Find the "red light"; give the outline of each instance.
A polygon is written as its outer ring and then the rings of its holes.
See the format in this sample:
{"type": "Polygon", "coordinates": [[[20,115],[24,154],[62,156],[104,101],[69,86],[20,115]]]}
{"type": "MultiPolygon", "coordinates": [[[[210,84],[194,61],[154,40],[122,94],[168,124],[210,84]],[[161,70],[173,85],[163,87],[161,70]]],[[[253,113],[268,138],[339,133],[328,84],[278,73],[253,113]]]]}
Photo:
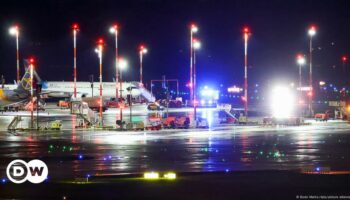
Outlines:
{"type": "Polygon", "coordinates": [[[346,57],[348,56],[342,56],[342,61],[345,62],[346,62],[348,58],[346,57]]]}
{"type": "Polygon", "coordinates": [[[246,98],[243,96],[241,96],[241,100],[244,102],[246,102],[246,98]]]}
{"type": "Polygon", "coordinates": [[[144,49],[144,45],[140,45],[140,50],[144,49]]]}
{"type": "Polygon", "coordinates": [[[29,57],[29,62],[30,64],[34,64],[35,62],[35,60],[32,56],[30,59],[29,57]]]}
{"type": "Polygon", "coordinates": [[[249,33],[250,31],[248,27],[244,27],[243,30],[244,33],[249,33]]]}
{"type": "Polygon", "coordinates": [[[301,54],[297,54],[296,58],[299,59],[303,58],[303,55],[301,54]]]}
{"type": "Polygon", "coordinates": [[[99,38],[97,42],[99,45],[103,45],[104,44],[104,40],[101,38],[99,38]]]}
{"type": "Polygon", "coordinates": [[[75,22],[72,26],[72,27],[74,30],[78,30],[79,29],[79,25],[76,23],[75,22]]]}
{"type": "Polygon", "coordinates": [[[308,92],[307,94],[309,97],[313,96],[313,93],[312,92],[308,92]]]}
{"type": "Polygon", "coordinates": [[[310,28],[310,30],[316,30],[316,26],[315,25],[311,25],[310,28]]]}

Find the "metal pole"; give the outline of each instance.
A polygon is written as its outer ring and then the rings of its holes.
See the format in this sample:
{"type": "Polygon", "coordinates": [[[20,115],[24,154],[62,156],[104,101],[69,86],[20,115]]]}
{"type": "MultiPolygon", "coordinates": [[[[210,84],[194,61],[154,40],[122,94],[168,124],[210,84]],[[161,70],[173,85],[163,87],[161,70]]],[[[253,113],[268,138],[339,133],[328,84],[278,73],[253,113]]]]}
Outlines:
{"type": "Polygon", "coordinates": [[[129,91],[130,95],[129,107],[130,111],[130,123],[132,123],[132,88],[130,88],[130,93],[129,91]]]}
{"type": "Polygon", "coordinates": [[[309,113],[311,117],[313,115],[312,104],[313,89],[312,84],[312,36],[310,36],[309,55],[310,53],[310,64],[309,81],[310,92],[309,97],[309,113]]]}
{"type": "Polygon", "coordinates": [[[247,67],[248,61],[247,56],[248,40],[248,33],[245,33],[244,36],[244,43],[245,41],[244,48],[244,89],[245,87],[244,96],[245,100],[244,105],[244,109],[246,118],[248,118],[248,88],[247,71],[247,67]]]}
{"type": "MultiPolygon", "coordinates": [[[[115,40],[116,56],[116,99],[117,103],[119,102],[118,83],[118,75],[119,71],[118,52],[118,30],[116,30],[115,33],[115,40]]],[[[118,119],[118,115],[116,112],[116,119],[118,119]]]]}
{"type": "Polygon", "coordinates": [[[73,36],[74,50],[74,97],[75,99],[77,95],[76,82],[76,78],[77,74],[76,67],[76,34],[77,30],[75,29],[73,30],[73,34],[74,38],[73,36]]]}
{"type": "Polygon", "coordinates": [[[31,102],[31,107],[32,105],[31,110],[31,129],[35,128],[34,127],[34,120],[33,111],[34,107],[33,96],[33,64],[30,64],[30,80],[31,86],[30,86],[31,102]]]}
{"type": "Polygon", "coordinates": [[[299,64],[299,99],[300,113],[300,117],[302,117],[302,107],[301,103],[302,93],[301,89],[302,85],[302,81],[301,78],[302,80],[301,70],[302,64],[299,64]]]}
{"type": "Polygon", "coordinates": [[[166,101],[167,99],[166,103],[167,101],[166,106],[167,104],[166,111],[166,116],[168,119],[169,115],[169,91],[167,82],[166,81],[167,86],[166,84],[166,101]]]}
{"type": "Polygon", "coordinates": [[[143,62],[142,64],[143,58],[143,53],[141,49],[139,53],[140,55],[140,82],[143,86],[143,78],[142,69],[143,65],[142,67],[143,62]]]}
{"type": "Polygon", "coordinates": [[[194,123],[196,124],[197,109],[196,96],[196,58],[195,53],[196,53],[194,49],[193,54],[193,95],[194,99],[193,97],[194,101],[193,99],[194,103],[194,123]]]}
{"type": "Polygon", "coordinates": [[[153,80],[151,80],[151,92],[152,96],[154,96],[153,93],[153,80]]]}
{"type": "Polygon", "coordinates": [[[193,102],[193,32],[191,28],[190,37],[190,106],[193,102]]]}
{"type": "Polygon", "coordinates": [[[100,103],[99,107],[100,123],[101,128],[103,125],[103,117],[102,112],[103,112],[102,108],[103,102],[103,98],[102,94],[103,96],[102,89],[103,91],[102,84],[102,52],[103,48],[102,50],[102,45],[99,45],[99,53],[100,57],[99,55],[100,60],[99,58],[100,63],[99,67],[100,73],[100,103]]]}
{"type": "Polygon", "coordinates": [[[178,80],[176,80],[177,84],[177,97],[179,97],[179,85],[178,80]]]}
{"type": "Polygon", "coordinates": [[[36,127],[38,131],[39,129],[39,98],[38,87],[36,90],[36,98],[37,96],[36,101],[36,108],[37,112],[36,121],[36,127]]]}
{"type": "Polygon", "coordinates": [[[121,105],[119,106],[120,110],[119,108],[120,112],[120,118],[121,124],[120,128],[122,131],[123,127],[123,122],[122,124],[123,120],[123,114],[122,109],[123,111],[123,107],[122,103],[123,105],[123,101],[122,90],[123,92],[122,85],[122,70],[120,70],[120,100],[121,98],[120,103],[121,105]]]}
{"type": "Polygon", "coordinates": [[[16,58],[17,66],[17,84],[19,83],[20,79],[20,74],[19,59],[19,32],[17,29],[16,36],[16,56],[17,60],[16,58]]]}
{"type": "Polygon", "coordinates": [[[90,76],[91,90],[92,92],[91,97],[95,96],[93,95],[94,81],[94,76],[92,73],[90,76]]]}

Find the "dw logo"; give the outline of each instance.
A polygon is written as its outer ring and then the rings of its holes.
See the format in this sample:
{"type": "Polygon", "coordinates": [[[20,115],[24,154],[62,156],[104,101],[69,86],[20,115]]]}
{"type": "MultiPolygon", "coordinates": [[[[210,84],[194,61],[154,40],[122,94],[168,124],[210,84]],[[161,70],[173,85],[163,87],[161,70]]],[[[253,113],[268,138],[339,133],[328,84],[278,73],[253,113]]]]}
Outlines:
{"type": "Polygon", "coordinates": [[[19,184],[24,182],[27,180],[32,183],[37,184],[42,182],[47,178],[48,174],[48,168],[46,164],[42,161],[37,159],[31,161],[27,163],[26,162],[22,160],[16,159],[9,163],[6,170],[7,175],[8,179],[14,183],[19,184]]]}

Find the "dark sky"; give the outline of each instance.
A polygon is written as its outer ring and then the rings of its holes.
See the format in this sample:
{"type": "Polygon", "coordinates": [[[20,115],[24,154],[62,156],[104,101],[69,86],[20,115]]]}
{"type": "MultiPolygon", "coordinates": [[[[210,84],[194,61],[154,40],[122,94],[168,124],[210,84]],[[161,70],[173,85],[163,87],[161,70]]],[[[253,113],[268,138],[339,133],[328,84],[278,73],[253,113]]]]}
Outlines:
{"type": "Polygon", "coordinates": [[[79,81],[87,81],[89,74],[98,73],[98,60],[94,50],[97,37],[102,36],[107,42],[104,60],[104,81],[111,81],[114,75],[113,59],[114,51],[114,38],[108,31],[110,25],[115,21],[121,26],[120,35],[120,54],[129,60],[129,67],[124,73],[126,80],[138,80],[139,69],[137,48],[140,43],[147,44],[149,52],[144,58],[144,77],[148,82],[152,79],[160,79],[162,75],[180,79],[183,86],[189,78],[189,32],[188,27],[191,22],[196,22],[200,28],[197,36],[202,42],[202,48],[197,54],[197,65],[199,84],[224,85],[242,84],[243,70],[243,39],[241,30],[244,25],[248,25],[252,31],[249,47],[249,82],[260,82],[277,79],[293,79],[297,77],[297,68],[294,56],[299,52],[308,53],[308,44],[307,27],[311,24],[316,24],[319,29],[314,39],[315,49],[314,55],[315,80],[338,81],[350,75],[350,63],[343,72],[340,59],[341,55],[350,53],[350,1],[332,0],[302,0],[298,1],[276,0],[175,0],[143,0],[105,1],[101,0],[89,1],[58,0],[54,1],[14,1],[0,2],[0,25],[1,29],[0,40],[0,73],[5,75],[7,82],[15,79],[15,39],[8,34],[8,27],[15,23],[21,25],[20,49],[21,59],[34,54],[38,61],[38,72],[44,80],[72,80],[73,64],[72,33],[70,28],[73,22],[78,22],[81,28],[78,37],[78,59],[77,64],[79,81]]]}

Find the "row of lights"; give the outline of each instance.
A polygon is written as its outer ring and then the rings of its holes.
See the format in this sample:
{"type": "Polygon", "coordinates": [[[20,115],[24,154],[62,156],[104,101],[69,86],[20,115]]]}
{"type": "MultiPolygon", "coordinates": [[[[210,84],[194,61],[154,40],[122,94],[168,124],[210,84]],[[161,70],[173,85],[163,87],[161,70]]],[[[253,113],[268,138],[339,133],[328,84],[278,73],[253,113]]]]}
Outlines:
{"type": "MultiPolygon", "coordinates": [[[[159,179],[161,178],[159,173],[157,172],[148,172],[144,173],[144,179],[153,180],[159,179]]],[[[164,179],[176,179],[177,175],[176,177],[176,173],[170,172],[166,173],[163,176],[164,179]]]]}

